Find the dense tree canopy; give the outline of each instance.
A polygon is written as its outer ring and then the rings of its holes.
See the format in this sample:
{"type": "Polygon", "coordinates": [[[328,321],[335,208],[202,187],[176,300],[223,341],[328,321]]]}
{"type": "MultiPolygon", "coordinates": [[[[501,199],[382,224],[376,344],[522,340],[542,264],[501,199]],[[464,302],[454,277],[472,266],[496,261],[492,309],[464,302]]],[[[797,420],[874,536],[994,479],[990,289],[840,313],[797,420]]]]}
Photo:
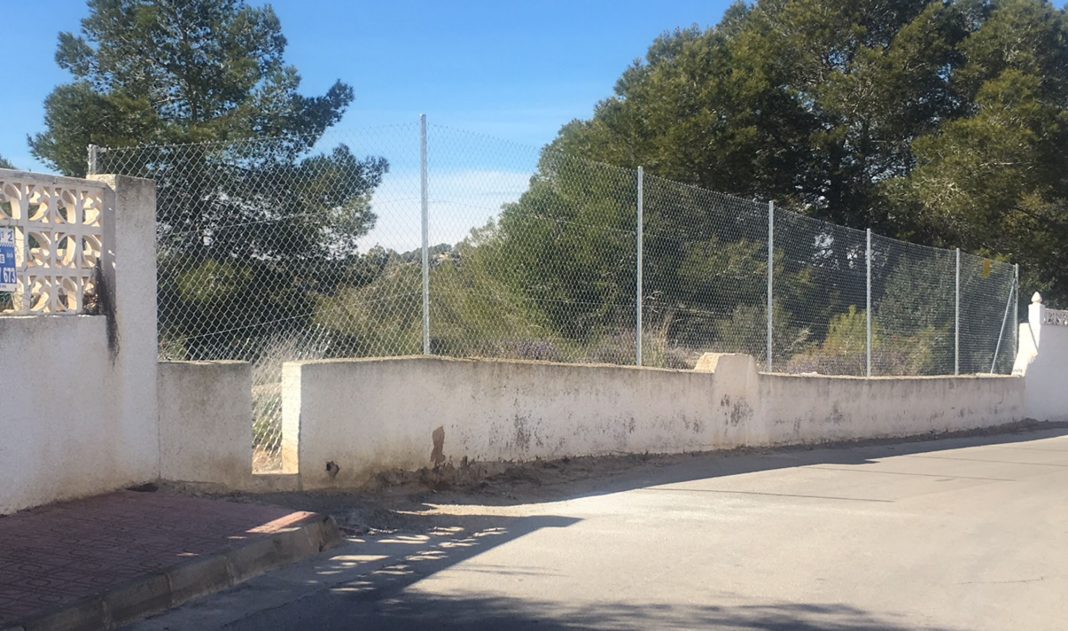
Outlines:
{"type": "Polygon", "coordinates": [[[33,155],[67,175],[85,174],[87,144],[101,145],[97,171],[149,177],[156,181],[159,236],[159,312],[164,338],[179,340],[176,355],[196,357],[252,356],[266,339],[307,324],[318,296],[336,291],[335,267],[357,257],[356,240],[375,224],[369,199],[389,166],[380,158],[359,158],[344,144],[322,155],[312,151],[326,129],[338,121],[353,98],[353,88],[339,81],[319,97],[301,95],[299,73],[284,61],[286,41],[271,6],[251,7],[242,0],[88,0],[89,14],[81,23],[81,34],[61,33],[55,61],[73,75],[73,82],[58,86],[45,101],[46,130],[29,139],[33,155]]]}
{"type": "MultiPolygon", "coordinates": [[[[601,361],[629,361],[636,335],[643,335],[646,363],[687,367],[702,350],[744,351],[762,358],[766,343],[767,205],[746,200],[770,200],[806,216],[779,215],[775,224],[773,345],[779,367],[799,371],[864,372],[866,349],[865,237],[856,227],[910,241],[960,248],[1022,264],[1026,289],[1053,290],[1053,298],[1068,298],[1068,277],[1056,264],[1068,241],[1064,211],[1068,204],[1064,127],[1068,122],[1066,14],[1039,0],[948,1],[892,0],[764,0],[733,6],[715,28],[688,28],[664,35],[618,81],[615,95],[598,104],[592,119],[568,123],[545,150],[527,192],[458,252],[454,270],[493,269],[495,285],[473,283],[466,291],[492,299],[507,295],[533,329],[546,329],[556,345],[547,355],[601,361]],[[634,167],[645,166],[642,282],[643,328],[636,331],[636,185],[634,167]]],[[[872,259],[873,361],[878,374],[941,374],[954,369],[953,253],[879,239],[872,259]]],[[[966,256],[961,265],[963,371],[1005,370],[1008,353],[996,354],[1013,268],[966,256]]]]}
{"type": "Polygon", "coordinates": [[[856,0],[763,0],[731,7],[719,25],[704,31],[693,28],[665,34],[618,81],[615,95],[600,103],[593,118],[565,125],[552,148],[616,164],[638,166],[662,176],[734,194],[770,199],[820,218],[925,243],[956,246],[1021,263],[1028,286],[1049,291],[1062,300],[1068,298],[1068,277],[1058,264],[1068,245],[1068,28],[1066,14],[1043,0],[856,0]]]}
{"type": "Polygon", "coordinates": [[[270,7],[254,8],[239,0],[89,0],[89,16],[82,21],[81,34],[61,33],[55,61],[74,76],[74,82],[57,87],[45,101],[47,130],[29,140],[35,156],[68,175],[84,174],[87,145],[122,146],[137,144],[167,144],[287,136],[294,144],[284,148],[295,153],[310,147],[328,127],[337,122],[353,98],[353,89],[339,80],[323,95],[309,98],[298,93],[300,77],[295,67],[286,64],[283,57],[286,44],[278,18],[270,7]]]}
{"type": "MultiPolygon", "coordinates": [[[[743,351],[762,357],[766,342],[767,210],[766,199],[809,217],[783,216],[775,222],[773,343],[779,368],[827,372],[862,372],[866,357],[864,235],[835,223],[932,245],[955,246],[1023,264],[1025,286],[1068,300],[1068,276],[1056,264],[1068,245],[1068,17],[1042,0],[761,0],[734,5],[715,28],[679,30],[659,37],[588,120],[570,122],[544,151],[527,193],[463,242],[436,251],[431,266],[431,344],[433,352],[629,362],[639,335],[648,365],[687,367],[706,350],[743,351]],[[636,166],[645,166],[641,329],[636,325],[636,178],[636,166]]],[[[274,12],[235,0],[91,0],[80,35],[62,34],[56,59],[75,79],[55,90],[46,102],[46,130],[29,141],[35,155],[67,174],[84,173],[87,144],[129,148],[103,152],[100,170],[153,177],[159,186],[161,332],[180,357],[257,356],[272,338],[310,332],[334,354],[392,354],[422,350],[421,277],[415,253],[355,250],[376,219],[369,203],[389,165],[341,146],[320,155],[311,150],[353,99],[352,89],[339,82],[320,97],[302,96],[297,71],[283,62],[285,40],[274,12]]],[[[873,256],[872,306],[874,362],[879,373],[943,373],[952,368],[952,263],[946,252],[885,246],[873,256]]],[[[974,347],[962,351],[963,371],[990,370],[1012,269],[970,259],[960,275],[974,347]]]]}

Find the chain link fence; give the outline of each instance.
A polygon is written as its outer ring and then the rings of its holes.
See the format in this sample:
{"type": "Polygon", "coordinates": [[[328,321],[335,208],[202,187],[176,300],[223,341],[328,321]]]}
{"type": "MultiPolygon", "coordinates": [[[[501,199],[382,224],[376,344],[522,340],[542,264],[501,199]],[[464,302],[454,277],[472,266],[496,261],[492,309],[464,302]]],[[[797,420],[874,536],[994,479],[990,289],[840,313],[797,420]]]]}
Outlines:
{"type": "Polygon", "coordinates": [[[303,359],[429,354],[632,365],[689,369],[708,351],[749,353],[774,371],[842,375],[926,375],[1010,371],[1015,352],[1017,268],[1009,264],[954,251],[919,246],[828,223],[759,201],[733,197],[631,170],[444,127],[412,124],[330,134],[315,141],[296,138],[91,149],[94,171],[151,178],[157,182],[159,352],[162,360],[238,359],[254,363],[254,469],[267,472],[280,466],[282,362],[303,359]]]}

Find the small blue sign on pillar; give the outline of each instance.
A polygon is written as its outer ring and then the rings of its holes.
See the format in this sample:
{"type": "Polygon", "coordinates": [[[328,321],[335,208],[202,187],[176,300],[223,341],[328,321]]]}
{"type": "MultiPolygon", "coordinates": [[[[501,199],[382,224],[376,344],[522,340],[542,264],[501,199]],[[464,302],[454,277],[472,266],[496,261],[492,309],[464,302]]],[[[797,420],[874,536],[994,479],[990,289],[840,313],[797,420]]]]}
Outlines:
{"type": "Polygon", "coordinates": [[[17,288],[17,278],[16,271],[15,250],[14,229],[9,227],[0,227],[0,292],[15,292],[17,288]]]}

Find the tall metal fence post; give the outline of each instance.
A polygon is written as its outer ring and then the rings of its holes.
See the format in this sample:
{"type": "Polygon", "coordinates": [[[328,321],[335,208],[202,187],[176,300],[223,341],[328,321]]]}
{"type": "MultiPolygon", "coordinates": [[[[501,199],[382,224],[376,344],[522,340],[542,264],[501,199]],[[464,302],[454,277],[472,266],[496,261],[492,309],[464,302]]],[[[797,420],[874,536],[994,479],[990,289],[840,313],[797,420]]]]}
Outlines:
{"type": "Polygon", "coordinates": [[[768,208],[768,241],[767,264],[767,282],[766,327],[766,372],[773,372],[773,271],[774,249],[774,222],[775,206],[774,201],[769,201],[768,208]]]}
{"type": "Polygon", "coordinates": [[[422,341],[424,355],[430,355],[429,314],[429,264],[428,193],[427,123],[425,114],[420,114],[420,149],[421,187],[421,227],[422,239],[421,254],[422,276],[422,316],[423,320],[422,341]]]}
{"type": "Polygon", "coordinates": [[[97,175],[97,169],[98,153],[99,147],[95,144],[89,144],[87,147],[87,176],[97,175]]]}
{"type": "Polygon", "coordinates": [[[644,169],[640,165],[637,170],[637,208],[636,245],[637,249],[636,302],[636,365],[640,367],[643,363],[642,351],[643,347],[643,249],[644,185],[644,169]]]}
{"type": "Polygon", "coordinates": [[[955,269],[955,314],[954,337],[954,375],[959,375],[959,357],[960,335],[960,248],[955,248],[955,255],[956,260],[955,269]]]}
{"type": "Polygon", "coordinates": [[[1019,289],[1019,265],[1014,263],[1014,278],[1015,298],[1013,302],[1012,330],[1013,332],[1013,355],[1012,353],[1013,364],[1015,367],[1015,360],[1019,353],[1019,332],[1020,328],[1019,315],[1018,311],[1020,294],[1019,289]]]}
{"type": "Polygon", "coordinates": [[[866,377],[872,377],[872,350],[873,342],[872,319],[872,232],[869,227],[866,232],[866,377]]]}
{"type": "Polygon", "coordinates": [[[990,371],[991,375],[995,373],[996,364],[1000,351],[1011,306],[1014,302],[1015,296],[1015,280],[1010,281],[1010,285],[1002,320],[992,361],[990,371]]]}

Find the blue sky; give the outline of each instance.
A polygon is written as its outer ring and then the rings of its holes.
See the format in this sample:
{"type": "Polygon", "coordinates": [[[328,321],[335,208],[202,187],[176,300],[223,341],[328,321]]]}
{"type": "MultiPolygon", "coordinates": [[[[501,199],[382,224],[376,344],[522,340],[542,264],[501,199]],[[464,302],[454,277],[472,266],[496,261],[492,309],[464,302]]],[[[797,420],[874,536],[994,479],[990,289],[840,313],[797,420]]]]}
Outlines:
{"type": "MultiPolygon", "coordinates": [[[[537,158],[537,148],[552,140],[561,126],[574,118],[589,118],[597,101],[610,96],[618,76],[663,32],[696,24],[705,28],[718,22],[731,0],[454,0],[447,2],[424,0],[277,0],[272,2],[289,43],[286,58],[302,72],[304,94],[321,94],[338,78],[355,87],[356,100],[338,127],[323,143],[348,142],[360,155],[381,155],[390,161],[390,172],[373,197],[378,224],[361,244],[361,249],[377,244],[403,251],[417,246],[419,239],[418,115],[425,111],[431,122],[430,178],[431,242],[455,242],[496,215],[503,204],[514,201],[525,190],[537,158]]],[[[4,54],[10,69],[0,101],[0,153],[22,169],[46,171],[29,153],[25,136],[43,129],[43,100],[56,85],[70,80],[53,62],[58,32],[76,31],[87,11],[84,0],[0,0],[5,12],[4,54]]]]}
{"type": "MultiPolygon", "coordinates": [[[[303,92],[321,93],[338,78],[353,86],[358,97],[340,126],[350,128],[414,122],[425,111],[432,122],[491,135],[526,145],[539,146],[551,140],[561,125],[576,117],[589,117],[596,102],[610,94],[617,78],[634,59],[642,55],[657,34],[681,26],[715,24],[729,4],[727,0],[673,0],[666,2],[623,0],[480,0],[428,1],[276,0],[272,2],[289,42],[287,57],[304,75],[303,92]]],[[[43,100],[55,85],[70,80],[53,62],[58,32],[77,31],[87,9],[83,0],[5,0],[5,58],[17,65],[17,75],[9,77],[0,105],[0,153],[21,168],[44,170],[29,154],[24,137],[43,128],[43,100]]]]}

